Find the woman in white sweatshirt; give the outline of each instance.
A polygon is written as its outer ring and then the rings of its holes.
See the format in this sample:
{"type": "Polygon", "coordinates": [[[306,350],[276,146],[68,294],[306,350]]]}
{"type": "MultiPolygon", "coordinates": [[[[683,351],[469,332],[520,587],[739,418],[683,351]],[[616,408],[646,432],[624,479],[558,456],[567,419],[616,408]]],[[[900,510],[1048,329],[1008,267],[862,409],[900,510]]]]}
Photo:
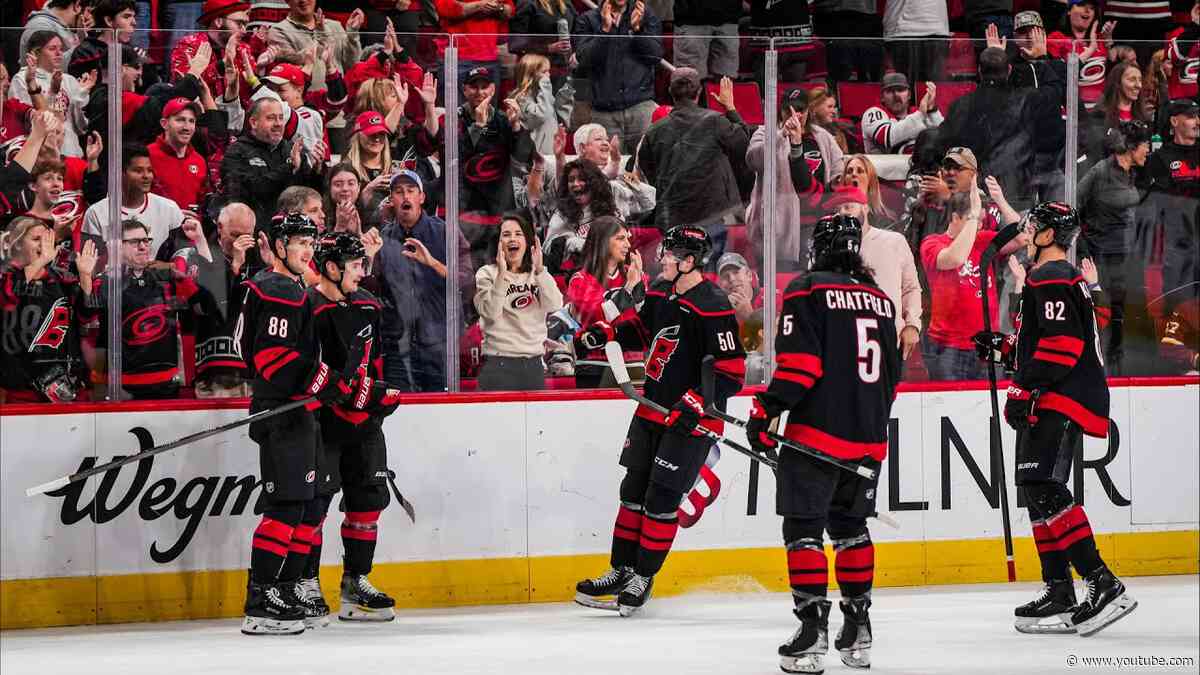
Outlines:
{"type": "Polygon", "coordinates": [[[546,316],[562,307],[564,298],[544,265],[541,247],[529,222],[519,214],[507,214],[502,219],[495,263],[483,266],[476,273],[476,290],[474,301],[482,325],[484,362],[478,380],[479,390],[539,390],[545,387],[543,357],[547,335],[546,316]]]}

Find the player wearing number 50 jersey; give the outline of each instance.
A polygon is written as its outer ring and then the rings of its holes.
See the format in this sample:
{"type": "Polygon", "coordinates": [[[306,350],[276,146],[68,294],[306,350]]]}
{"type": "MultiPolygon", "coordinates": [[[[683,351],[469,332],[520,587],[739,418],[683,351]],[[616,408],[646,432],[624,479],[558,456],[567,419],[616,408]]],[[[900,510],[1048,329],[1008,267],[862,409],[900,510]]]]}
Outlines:
{"type": "Polygon", "coordinates": [[[702,228],[681,226],[667,232],[660,249],[663,274],[652,284],[636,313],[624,311],[637,305],[633,294],[623,288],[608,295],[604,315],[617,317],[616,323],[598,322],[577,335],[578,350],[592,351],[615,339],[632,352],[646,349],[644,396],[672,411],[668,417],[639,405],[629,428],[619,463],[628,470],[619,490],[620,503],[613,534],[610,571],[599,577],[579,582],[575,600],[584,606],[618,609],[625,617],[639,610],[650,597],[654,576],[663,565],[679,527],[677,512],[686,492],[692,489],[713,443],[697,429],[701,426],[719,431],[722,422],[704,415],[705,403],[699,393],[702,361],[712,354],[715,368],[714,404],[723,410],[726,399],[740,390],[744,376],[744,352],[738,337],[738,326],[731,304],[721,288],[704,279],[701,272],[713,247],[702,228]]]}
{"type": "MultiPolygon", "coordinates": [[[[900,355],[895,328],[895,306],[873,280],[860,255],[861,225],[856,218],[843,214],[823,217],[814,230],[810,254],[810,273],[792,282],[785,291],[776,342],[777,370],[766,392],[756,395],[747,429],[748,440],[760,451],[773,453],[776,443],[764,434],[773,419],[789,411],[785,436],[815,450],[843,460],[859,461],[877,472],[886,453],[887,426],[900,372],[900,355]]],[[[828,644],[827,564],[822,537],[827,530],[836,552],[835,567],[844,621],[835,643],[846,666],[865,668],[870,667],[871,627],[868,614],[874,567],[874,549],[865,520],[874,510],[877,479],[868,479],[785,448],[780,454],[777,475],[777,511],[781,517],[795,614],[802,624],[789,641],[779,647],[780,665],[785,672],[821,673],[828,644]]]]}
{"type": "Polygon", "coordinates": [[[1034,261],[1021,296],[1017,338],[996,333],[979,333],[974,337],[980,357],[996,360],[1015,369],[1004,412],[1005,420],[1017,431],[1016,484],[1023,489],[1046,587],[1037,599],[1016,609],[1015,629],[1028,633],[1094,633],[1133,610],[1137,604],[1103,563],[1082,505],[1076,504],[1067,487],[1073,459],[1080,450],[1083,434],[1102,438],[1108,435],[1109,395],[1102,358],[1092,292],[1081,273],[1067,259],[1067,252],[1080,227],[1075,210],[1063,202],[1045,202],[1033,208],[1026,221],[1034,261]],[[1087,584],[1087,597],[1077,605],[1071,575],[1072,565],[1087,584]]]}

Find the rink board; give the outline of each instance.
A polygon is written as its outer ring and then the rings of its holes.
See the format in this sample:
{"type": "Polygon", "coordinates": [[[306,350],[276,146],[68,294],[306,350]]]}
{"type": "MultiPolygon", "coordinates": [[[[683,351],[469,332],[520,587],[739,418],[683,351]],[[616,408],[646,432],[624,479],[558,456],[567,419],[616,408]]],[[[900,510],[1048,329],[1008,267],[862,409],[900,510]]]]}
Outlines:
{"type": "MultiPolygon", "coordinates": [[[[241,612],[250,533],[258,522],[257,449],[241,428],[49,496],[25,498],[24,489],[75,470],[245,416],[243,409],[203,409],[192,403],[183,409],[100,412],[87,407],[61,408],[61,414],[39,415],[12,406],[0,414],[0,628],[233,616],[241,612]]],[[[397,507],[383,512],[374,581],[408,607],[565,600],[572,596],[574,581],[605,570],[621,469],[616,463],[633,404],[594,394],[575,401],[546,398],[446,397],[439,403],[402,405],[385,425],[392,468],[418,515],[413,525],[397,507]]],[[[989,456],[988,397],[985,390],[947,391],[931,388],[901,392],[894,407],[891,446],[879,481],[877,506],[902,522],[899,532],[875,523],[877,584],[886,587],[1004,580],[997,473],[989,456]]],[[[1130,380],[1113,387],[1112,418],[1121,442],[1087,439],[1077,483],[1103,555],[1119,574],[1195,574],[1199,566],[1200,386],[1194,378],[1167,386],[1130,380]]],[[[701,590],[785,590],[787,582],[771,472],[728,450],[715,468],[722,481],[720,496],[694,527],[681,530],[655,591],[661,595],[701,590]]],[[[1013,433],[1004,427],[1005,469],[1020,578],[1032,580],[1040,576],[1027,518],[1012,487],[1013,433]]],[[[335,502],[325,526],[324,585],[334,595],[340,568],[340,515],[335,502]]],[[[733,399],[730,411],[744,416],[749,398],[733,399]]]]}

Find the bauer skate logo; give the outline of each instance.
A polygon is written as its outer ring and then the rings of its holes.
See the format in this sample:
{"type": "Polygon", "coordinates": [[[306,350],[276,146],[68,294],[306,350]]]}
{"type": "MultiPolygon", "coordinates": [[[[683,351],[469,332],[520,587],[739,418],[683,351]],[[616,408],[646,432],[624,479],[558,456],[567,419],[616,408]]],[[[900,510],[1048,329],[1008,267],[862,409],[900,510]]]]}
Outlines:
{"type": "Polygon", "coordinates": [[[54,302],[41,325],[31,341],[29,351],[32,352],[41,347],[53,350],[60,349],[68,333],[71,323],[71,313],[67,304],[67,298],[59,298],[54,302]]]}
{"type": "MultiPolygon", "coordinates": [[[[90,502],[84,502],[85,482],[76,482],[46,495],[63,499],[59,517],[63,525],[70,526],[88,519],[100,526],[122,517],[138,518],[148,523],[169,515],[182,522],[182,528],[171,526],[164,528],[179,533],[175,542],[165,547],[157,540],[149,545],[149,557],[157,564],[167,564],[177,559],[189,546],[205,517],[220,518],[242,516],[249,505],[253,514],[262,514],[261,492],[255,494],[261,484],[255,475],[199,476],[187,480],[165,477],[151,483],[149,479],[154,465],[154,457],[147,457],[138,462],[131,481],[127,474],[121,477],[124,467],[106,473],[95,489],[90,502]],[[122,488],[124,493],[113,493],[122,488]]],[[[129,432],[137,438],[141,451],[154,447],[155,443],[149,431],[142,427],[133,427],[129,432]]],[[[78,472],[97,466],[98,457],[86,457],[79,465],[78,472]]],[[[267,491],[273,490],[273,486],[268,484],[267,491]]]]}
{"type": "Polygon", "coordinates": [[[660,381],[666,366],[678,346],[680,329],[679,325],[667,326],[659,331],[652,343],[652,347],[646,359],[645,370],[646,376],[656,381],[660,381]]]}

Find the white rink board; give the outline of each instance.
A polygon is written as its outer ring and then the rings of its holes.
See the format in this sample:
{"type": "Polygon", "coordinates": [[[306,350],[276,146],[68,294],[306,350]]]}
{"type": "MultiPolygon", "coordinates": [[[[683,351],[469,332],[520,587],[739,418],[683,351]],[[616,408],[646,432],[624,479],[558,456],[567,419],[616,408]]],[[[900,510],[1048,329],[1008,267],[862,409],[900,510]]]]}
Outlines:
{"type": "MultiPolygon", "coordinates": [[[[103,481],[88,480],[72,505],[61,497],[24,497],[25,488],[77,470],[83,458],[98,455],[98,463],[139,448],[138,433],[157,444],[242,417],[245,412],[229,410],[0,417],[0,509],[7,525],[0,530],[0,577],[4,580],[245,568],[259,489],[222,489],[257,479],[258,450],[241,429],[156,457],[144,480],[135,485],[136,464],[123,468],[109,487],[100,525],[87,516],[68,526],[61,519],[93,503],[103,481]]],[[[386,423],[390,461],[402,490],[418,511],[415,526],[395,507],[382,516],[390,536],[381,538],[376,560],[381,563],[604,553],[608,550],[621,468],[616,464],[634,404],[623,400],[404,405],[386,423]]],[[[991,538],[1000,536],[1000,515],[988,502],[953,442],[958,437],[987,484],[995,481],[988,460],[987,391],[901,393],[892,411],[898,429],[880,479],[877,506],[902,522],[902,530],[873,527],[873,537],[880,542],[991,538]]],[[[1197,529],[1197,507],[1200,386],[1114,387],[1112,415],[1122,438],[1114,458],[1101,466],[1116,492],[1106,495],[1099,471],[1082,471],[1084,504],[1097,534],[1197,529]]],[[[774,479],[764,467],[758,475],[754,515],[747,515],[751,486],[749,460],[726,448],[716,470],[722,481],[721,495],[696,526],[680,533],[676,548],[686,551],[777,546],[781,529],[774,511],[774,479]]],[[[1015,535],[1028,536],[1028,521],[1012,486],[1013,432],[1004,426],[1006,480],[1015,535]]],[[[1109,448],[1103,441],[1087,440],[1084,460],[1101,460],[1109,448]]],[[[336,499],[326,526],[327,538],[334,541],[339,520],[336,499]]],[[[341,548],[325,546],[324,562],[335,565],[341,548]]],[[[731,412],[745,415],[748,398],[731,401],[731,412]]],[[[731,437],[744,441],[740,431],[730,428],[731,437]]]]}

